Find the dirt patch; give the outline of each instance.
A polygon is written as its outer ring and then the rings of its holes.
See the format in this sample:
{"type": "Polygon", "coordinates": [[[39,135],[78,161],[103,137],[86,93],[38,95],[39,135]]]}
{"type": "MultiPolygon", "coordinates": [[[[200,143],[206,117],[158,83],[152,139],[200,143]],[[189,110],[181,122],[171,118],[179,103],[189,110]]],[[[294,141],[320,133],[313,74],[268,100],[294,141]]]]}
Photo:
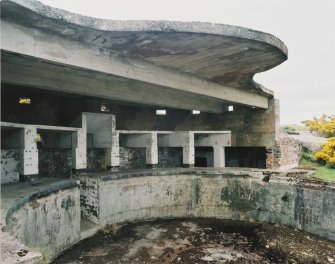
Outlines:
{"type": "Polygon", "coordinates": [[[120,228],[115,234],[101,233],[78,244],[54,261],[54,263],[69,263],[74,264],[89,263],[130,263],[134,264],[153,263],[171,263],[175,264],[208,263],[302,263],[335,263],[335,243],[307,233],[279,226],[265,224],[226,220],[204,219],[182,219],[178,220],[165,220],[126,225],[120,228]]]}

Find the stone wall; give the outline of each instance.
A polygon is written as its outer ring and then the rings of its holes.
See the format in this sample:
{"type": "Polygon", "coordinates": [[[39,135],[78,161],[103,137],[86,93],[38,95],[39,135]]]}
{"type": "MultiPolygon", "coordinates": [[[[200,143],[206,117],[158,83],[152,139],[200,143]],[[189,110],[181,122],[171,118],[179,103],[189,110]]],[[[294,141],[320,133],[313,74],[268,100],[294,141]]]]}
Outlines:
{"type": "Polygon", "coordinates": [[[151,172],[138,174],[134,173],[130,175],[124,174],[94,178],[82,178],[81,181],[93,187],[90,189],[96,193],[85,207],[98,206],[94,210],[94,222],[103,226],[118,223],[141,221],[159,218],[209,217],[223,219],[229,219],[257,221],[282,225],[307,231],[330,239],[335,240],[335,210],[333,202],[335,198],[335,185],[320,185],[292,180],[288,181],[287,175],[272,174],[269,181],[263,181],[264,176],[269,176],[269,172],[258,171],[254,172],[224,172],[200,170],[190,171],[180,171],[151,172]]]}
{"type": "Polygon", "coordinates": [[[80,237],[80,195],[79,186],[76,181],[64,181],[51,184],[40,191],[24,197],[11,207],[6,214],[6,230],[29,247],[37,249],[46,254],[46,256],[52,259],[75,243],[79,241],[80,237]]]}
{"type": "Polygon", "coordinates": [[[275,147],[267,149],[267,168],[274,168],[284,170],[292,168],[297,167],[301,158],[303,148],[302,143],[295,139],[288,137],[277,137],[275,147]]]}
{"type": "Polygon", "coordinates": [[[20,181],[19,180],[19,150],[15,149],[1,149],[1,184],[3,184],[20,181]]]}

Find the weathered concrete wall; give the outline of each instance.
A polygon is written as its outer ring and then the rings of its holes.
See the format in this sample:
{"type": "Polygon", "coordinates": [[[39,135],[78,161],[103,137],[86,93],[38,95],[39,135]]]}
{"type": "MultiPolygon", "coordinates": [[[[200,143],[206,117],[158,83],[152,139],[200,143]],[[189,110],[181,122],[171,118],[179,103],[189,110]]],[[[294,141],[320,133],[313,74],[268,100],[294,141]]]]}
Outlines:
{"type": "Polygon", "coordinates": [[[159,148],[158,149],[158,167],[161,168],[172,168],[181,167],[182,165],[183,153],[183,149],[181,148],[171,148],[161,147],[159,148]]]}
{"type": "Polygon", "coordinates": [[[72,149],[56,148],[44,148],[38,150],[39,158],[39,172],[41,176],[55,177],[59,177],[63,178],[70,177],[72,170],[72,149]]]}
{"type": "Polygon", "coordinates": [[[80,237],[80,193],[78,185],[76,181],[63,181],[48,186],[44,189],[21,199],[12,207],[8,211],[6,215],[6,227],[7,231],[31,248],[36,248],[47,255],[48,258],[53,258],[78,241],[80,237]]]}
{"type": "Polygon", "coordinates": [[[158,172],[145,173],[139,174],[106,176],[99,178],[86,178],[81,180],[92,187],[94,194],[84,207],[95,209],[85,213],[94,215],[94,221],[102,226],[117,223],[139,221],[158,218],[194,217],[209,217],[225,219],[234,219],[274,223],[304,230],[330,239],[335,240],[335,206],[333,202],[335,198],[335,185],[318,185],[311,183],[296,182],[284,177],[271,177],[269,182],[261,180],[267,174],[262,172],[253,172],[251,176],[246,173],[223,173],[198,170],[198,173],[194,171],[182,172],[167,171],[165,176],[159,176],[158,172]]]}
{"type": "Polygon", "coordinates": [[[94,223],[99,224],[100,209],[99,202],[99,189],[98,185],[99,179],[97,178],[90,178],[90,180],[86,180],[86,178],[81,177],[80,180],[80,193],[81,215],[85,218],[94,223]]]}
{"type": "Polygon", "coordinates": [[[120,147],[120,155],[119,153],[120,161],[120,168],[123,169],[139,169],[146,168],[146,149],[144,148],[128,148],[120,147]]]}
{"type": "MultiPolygon", "coordinates": [[[[256,109],[235,105],[232,112],[225,111],[219,114],[202,112],[200,115],[192,115],[190,111],[167,108],[167,116],[156,116],[155,111],[156,107],[144,107],[126,106],[111,102],[111,114],[115,115],[116,119],[116,129],[121,130],[158,130],[179,131],[202,130],[227,130],[232,131],[232,146],[273,146],[276,132],[276,115],[278,115],[278,102],[275,100],[269,100],[269,110],[256,109]]],[[[3,88],[2,97],[3,108],[2,119],[4,121],[24,123],[72,126],[72,121],[83,112],[91,112],[100,113],[101,99],[94,99],[83,96],[81,100],[77,100],[69,97],[65,94],[60,93],[51,96],[45,92],[39,93],[32,91],[27,87],[18,87],[5,84],[3,88]],[[35,103],[28,108],[24,108],[16,103],[17,98],[22,90],[27,90],[28,88],[30,96],[35,103]],[[40,116],[44,113],[47,116],[40,116]]]]}
{"type": "Polygon", "coordinates": [[[19,180],[19,150],[17,149],[1,149],[1,184],[3,184],[20,181],[19,180]]]}
{"type": "Polygon", "coordinates": [[[103,171],[107,169],[106,157],[107,153],[105,152],[107,152],[105,148],[88,148],[87,151],[87,167],[88,171],[103,171]]]}
{"type": "MultiPolygon", "coordinates": [[[[120,169],[141,169],[146,168],[146,148],[130,148],[120,147],[120,169]]],[[[162,168],[182,167],[182,162],[183,152],[182,148],[177,148],[159,147],[158,150],[158,162],[157,167],[162,168]]]]}

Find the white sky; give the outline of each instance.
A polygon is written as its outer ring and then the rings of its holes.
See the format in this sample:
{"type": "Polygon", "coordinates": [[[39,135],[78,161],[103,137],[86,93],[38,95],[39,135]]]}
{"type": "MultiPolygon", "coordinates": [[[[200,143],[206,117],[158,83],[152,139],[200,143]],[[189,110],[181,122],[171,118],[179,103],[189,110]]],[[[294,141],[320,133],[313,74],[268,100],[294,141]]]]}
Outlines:
{"type": "Polygon", "coordinates": [[[91,1],[75,0],[41,0],[45,4],[85,15],[102,18],[122,20],[166,20],[211,22],[236,25],[270,33],[278,37],[287,45],[289,52],[289,60],[267,72],[255,75],[255,80],[275,92],[276,98],[280,99],[281,107],[281,124],[292,124],[324,114],[335,114],[335,0],[222,0],[97,0],[91,1]]]}

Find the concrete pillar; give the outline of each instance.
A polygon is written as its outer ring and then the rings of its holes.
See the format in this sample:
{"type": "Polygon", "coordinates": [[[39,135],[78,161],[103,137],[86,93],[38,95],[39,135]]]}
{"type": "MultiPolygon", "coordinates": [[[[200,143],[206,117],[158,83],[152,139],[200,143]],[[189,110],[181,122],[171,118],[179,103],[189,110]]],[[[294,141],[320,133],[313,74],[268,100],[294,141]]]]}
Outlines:
{"type": "Polygon", "coordinates": [[[87,120],[86,115],[82,114],[81,118],[81,122],[82,128],[78,131],[73,133],[72,136],[72,170],[74,173],[86,171],[87,167],[87,120]]]}
{"type": "Polygon", "coordinates": [[[120,152],[119,141],[119,132],[118,132],[114,130],[112,131],[111,146],[107,148],[107,152],[106,156],[107,162],[107,167],[110,169],[116,169],[119,167],[120,163],[119,152],[120,152]]]}
{"type": "Polygon", "coordinates": [[[194,133],[190,132],[184,132],[183,135],[183,167],[194,167],[195,161],[195,156],[194,137],[194,133]]]}
{"type": "Polygon", "coordinates": [[[87,167],[87,149],[86,128],[82,128],[77,132],[73,132],[72,137],[73,146],[72,149],[72,169],[74,173],[86,171],[87,167]]]}
{"type": "Polygon", "coordinates": [[[146,135],[146,164],[147,168],[153,168],[157,167],[158,163],[158,148],[157,133],[155,132],[151,132],[151,133],[146,135]]]}
{"type": "Polygon", "coordinates": [[[224,147],[219,145],[217,146],[213,146],[214,162],[214,167],[225,167],[225,154],[224,147]]]}
{"type": "Polygon", "coordinates": [[[23,128],[20,132],[20,142],[21,142],[19,155],[20,165],[19,167],[20,181],[26,181],[37,177],[39,172],[38,167],[38,152],[37,147],[36,140],[37,129],[32,126],[23,128]]]}

